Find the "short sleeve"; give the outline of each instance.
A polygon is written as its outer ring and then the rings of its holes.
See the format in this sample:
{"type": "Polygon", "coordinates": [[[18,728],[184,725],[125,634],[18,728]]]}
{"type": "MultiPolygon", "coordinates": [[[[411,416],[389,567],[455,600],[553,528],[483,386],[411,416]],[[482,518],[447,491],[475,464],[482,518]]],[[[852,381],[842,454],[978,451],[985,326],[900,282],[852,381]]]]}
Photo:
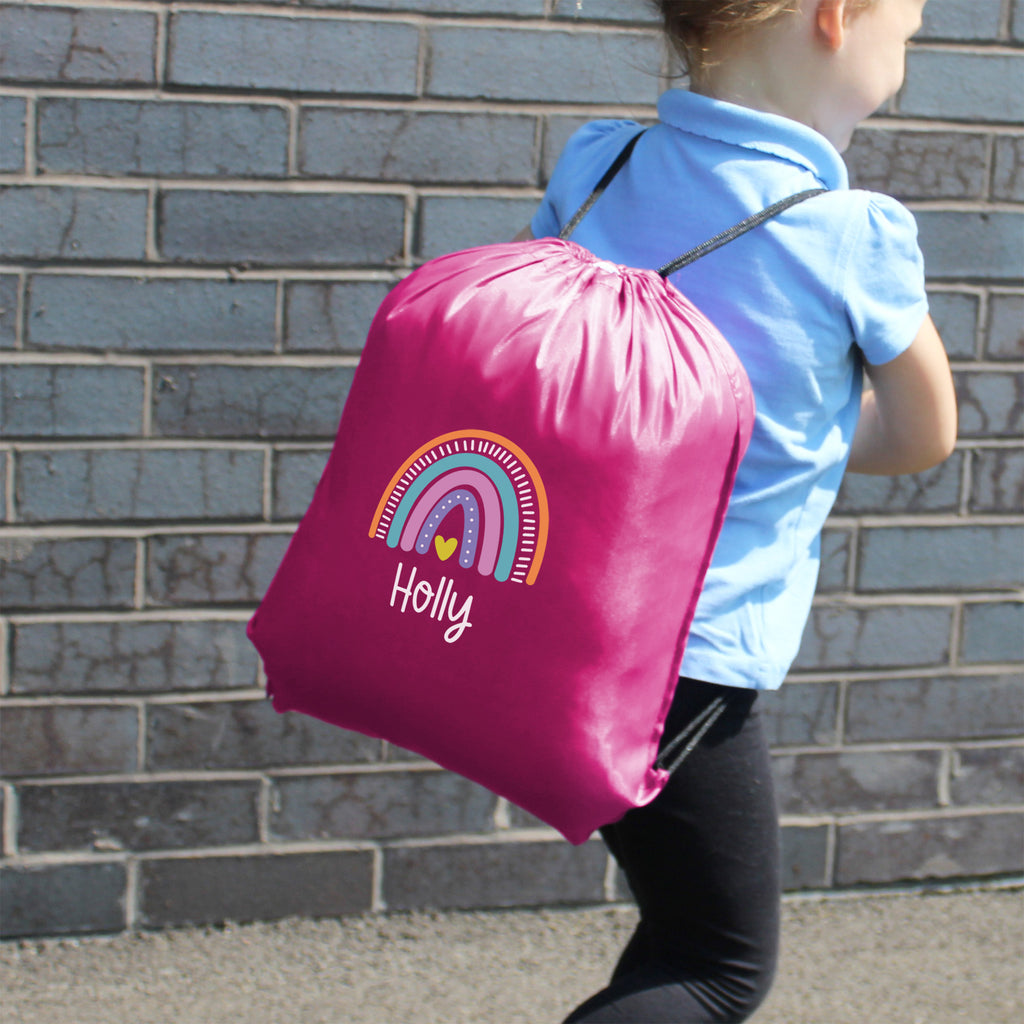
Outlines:
{"type": "Polygon", "coordinates": [[[928,309],[925,287],[923,257],[917,241],[917,226],[911,213],[897,201],[881,194],[869,193],[863,216],[849,253],[843,292],[845,306],[855,340],[868,363],[876,365],[891,361],[907,349],[917,335],[928,309]]]}
{"type": "Polygon", "coordinates": [[[588,123],[576,131],[567,142],[556,164],[542,201],[531,222],[531,229],[535,238],[557,236],[565,223],[569,220],[593,189],[620,151],[627,137],[624,132],[627,127],[632,135],[639,126],[635,122],[623,120],[602,120],[588,123]]]}

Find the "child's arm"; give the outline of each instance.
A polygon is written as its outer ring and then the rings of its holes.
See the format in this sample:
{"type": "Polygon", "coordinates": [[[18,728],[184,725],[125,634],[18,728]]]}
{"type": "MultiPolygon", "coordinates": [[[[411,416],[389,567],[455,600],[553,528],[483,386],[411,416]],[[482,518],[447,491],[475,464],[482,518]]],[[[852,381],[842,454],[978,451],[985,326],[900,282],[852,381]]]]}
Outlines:
{"type": "Polygon", "coordinates": [[[850,472],[884,475],[893,475],[920,472],[937,464],[949,456],[955,444],[957,429],[956,399],[949,365],[943,345],[930,316],[926,317],[914,341],[899,357],[887,363],[866,368],[872,387],[863,394],[860,420],[853,439],[848,466],[850,472]]]}

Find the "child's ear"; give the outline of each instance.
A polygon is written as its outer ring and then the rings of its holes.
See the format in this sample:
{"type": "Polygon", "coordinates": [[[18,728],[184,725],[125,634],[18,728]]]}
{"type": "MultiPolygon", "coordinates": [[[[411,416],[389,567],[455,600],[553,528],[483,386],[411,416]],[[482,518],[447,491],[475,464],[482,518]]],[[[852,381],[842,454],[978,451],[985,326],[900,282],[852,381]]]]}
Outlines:
{"type": "Polygon", "coordinates": [[[816,38],[827,47],[830,52],[837,52],[841,47],[845,37],[845,26],[847,15],[847,5],[846,0],[816,0],[815,17],[816,38]]]}

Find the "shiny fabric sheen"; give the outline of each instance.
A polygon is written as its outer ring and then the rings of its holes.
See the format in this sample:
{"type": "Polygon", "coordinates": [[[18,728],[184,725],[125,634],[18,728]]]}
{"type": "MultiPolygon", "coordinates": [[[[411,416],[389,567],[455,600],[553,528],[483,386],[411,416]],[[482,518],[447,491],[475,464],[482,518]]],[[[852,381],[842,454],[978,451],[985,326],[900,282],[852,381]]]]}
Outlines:
{"type": "MultiPolygon", "coordinates": [[[[728,344],[699,311],[658,274],[601,261],[571,241],[545,239],[472,249],[432,260],[393,288],[374,319],[324,476],[248,632],[263,658],[276,710],[297,710],[417,752],[487,787],[555,827],[574,843],[655,797],[668,779],[654,764],[688,628],[754,416],[747,377],[728,344]],[[527,457],[549,510],[546,537],[528,580],[483,573],[495,559],[467,567],[486,545],[464,531],[496,505],[484,469],[508,492],[508,484],[482,454],[437,446],[432,472],[465,462],[450,501],[464,504],[461,538],[425,519],[419,548],[392,547],[371,529],[375,513],[400,516],[403,481],[424,470],[414,462],[385,501],[401,467],[433,439],[500,437],[527,457]],[[460,631],[443,612],[470,607],[460,631]]],[[[533,500],[505,507],[502,529],[532,537],[533,500]]],[[[447,514],[435,485],[423,488],[438,518],[447,514]]]]}

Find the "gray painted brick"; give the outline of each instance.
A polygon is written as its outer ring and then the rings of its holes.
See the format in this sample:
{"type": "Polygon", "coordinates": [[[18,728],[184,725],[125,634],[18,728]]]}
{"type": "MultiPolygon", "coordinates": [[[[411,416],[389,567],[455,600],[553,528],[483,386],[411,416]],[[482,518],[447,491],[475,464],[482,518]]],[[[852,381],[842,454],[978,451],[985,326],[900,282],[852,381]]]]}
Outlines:
{"type": "Polygon", "coordinates": [[[131,608],[133,604],[136,558],[136,545],[133,540],[120,538],[79,538],[75,539],[10,538],[0,541],[0,607],[6,612],[29,610],[131,608]]]}
{"type": "Polygon", "coordinates": [[[547,185],[558,159],[573,133],[592,119],[581,116],[552,115],[545,119],[545,126],[541,165],[541,185],[547,185]]]}
{"type": "Polygon", "coordinates": [[[642,0],[587,0],[583,4],[577,0],[555,0],[553,15],[560,19],[609,21],[655,24],[660,22],[659,16],[653,5],[642,0]]]}
{"type": "MultiPolygon", "coordinates": [[[[509,802],[507,808],[509,825],[513,829],[525,829],[550,828],[543,821],[525,810],[509,802]]],[[[405,751],[399,751],[399,748],[391,748],[389,752],[388,760],[402,760],[405,754],[410,761],[417,756],[405,751]]]]}
{"type": "Polygon", "coordinates": [[[777,690],[760,694],[759,701],[769,743],[773,746],[831,745],[837,739],[838,687],[835,683],[791,683],[777,690]]]}
{"type": "Polygon", "coordinates": [[[1014,0],[1012,8],[1012,34],[1013,38],[1020,41],[1024,41],[1024,0],[1014,0]]]}
{"type": "Polygon", "coordinates": [[[930,808],[937,806],[941,754],[937,751],[878,752],[851,751],[839,753],[820,753],[776,756],[773,760],[776,795],[781,812],[793,814],[849,813],[930,808]]]}
{"type": "Polygon", "coordinates": [[[36,776],[130,772],[137,769],[138,713],[134,707],[105,705],[7,706],[0,710],[0,774],[15,776],[36,776]]]}
{"type": "Polygon", "coordinates": [[[1008,372],[961,372],[954,374],[960,418],[959,433],[960,438],[986,437],[1019,439],[1024,431],[1024,374],[1008,372]]]}
{"type": "Polygon", "coordinates": [[[906,81],[899,97],[899,110],[902,115],[943,119],[960,119],[973,122],[991,121],[1021,123],[1024,119],[1024,104],[1020,103],[1021,87],[1024,82],[1024,53],[976,53],[937,49],[919,49],[908,52],[906,81]],[[947,88],[950,82],[958,83],[955,89],[947,88]]]}
{"type": "Polygon", "coordinates": [[[1019,732],[1024,715],[1024,681],[1018,674],[988,676],[856,681],[849,684],[845,737],[850,742],[881,742],[925,740],[999,738],[1019,732]]]}
{"type": "Polygon", "coordinates": [[[916,39],[981,40],[998,40],[1002,10],[1002,0],[933,0],[924,7],[922,26],[916,39]]]}
{"type": "Polygon", "coordinates": [[[25,83],[138,85],[155,84],[155,65],[157,18],[152,12],[95,8],[80,9],[18,5],[0,7],[0,81],[25,83]]]}
{"type": "Polygon", "coordinates": [[[27,343],[30,348],[137,351],[231,351],[266,352],[274,350],[276,286],[273,282],[51,275],[36,275],[30,279],[28,294],[27,343]]]}
{"type": "Polygon", "coordinates": [[[144,401],[144,370],[138,367],[12,364],[0,367],[0,435],[11,438],[131,437],[141,433],[144,401]]]}
{"type": "Polygon", "coordinates": [[[282,778],[274,780],[270,828],[272,837],[284,839],[361,838],[386,839],[468,833],[484,833],[493,831],[496,798],[486,790],[455,774],[437,771],[411,771],[350,774],[327,776],[282,778]]]}
{"type": "Polygon", "coordinates": [[[961,806],[974,805],[1004,806],[1024,803],[1024,747],[992,747],[988,748],[968,748],[955,751],[950,787],[952,804],[961,806]]]}
{"type": "MultiPolygon", "coordinates": [[[[144,190],[34,185],[0,193],[0,238],[17,250],[7,262],[62,260],[61,273],[0,273],[0,350],[162,352],[164,361],[205,362],[179,353],[358,352],[389,281],[345,281],[346,271],[273,281],[222,272],[251,262],[276,267],[387,266],[392,256],[404,261],[409,198],[366,188],[392,219],[378,230],[363,199],[345,215],[325,200],[339,195],[333,178],[422,183],[417,229],[425,256],[509,238],[528,221],[536,202],[469,192],[430,196],[430,184],[535,184],[535,118],[544,118],[543,177],[584,115],[515,110],[515,90],[542,102],[602,103],[630,92],[654,99],[661,53],[653,34],[621,31],[629,22],[654,24],[647,0],[540,0],[315,0],[303,5],[204,5],[167,12],[169,95],[131,93],[152,80],[155,4],[66,8],[0,2],[0,23],[30,25],[35,43],[0,55],[0,68],[37,66],[0,104],[0,121],[19,128],[0,133],[0,172],[25,171],[25,104],[38,111],[40,173],[267,180],[253,193],[226,181],[165,186],[157,227],[162,256],[218,280],[71,274],[69,260],[143,261],[144,190]],[[439,65],[465,97],[492,93],[501,113],[464,103],[457,113],[377,101],[416,93],[416,63],[423,58],[428,90],[439,65]],[[283,183],[285,104],[304,101],[297,173],[325,177],[314,198],[283,183]],[[42,25],[72,25],[115,46],[107,55],[40,32],[42,25]],[[525,77],[522,71],[561,35],[565,58],[525,77]],[[67,88],[118,69],[118,94],[67,88]],[[137,81],[133,81],[124,17],[141,27],[137,81]],[[574,62],[605,43],[607,47],[582,78],[574,62]],[[333,96],[368,97],[361,109],[343,112],[333,96]],[[430,15],[499,18],[505,23],[429,19],[430,15]],[[444,50],[460,37],[482,46],[444,50]],[[550,18],[543,29],[511,19],[550,18]],[[592,31],[598,21],[617,23],[619,31],[592,31]],[[309,17],[317,6],[344,14],[309,17]]],[[[95,771],[137,771],[139,766],[90,765],[108,742],[135,758],[140,696],[161,695],[147,710],[152,771],[252,771],[279,766],[278,835],[301,842],[319,835],[417,838],[421,845],[344,861],[233,857],[142,861],[140,926],[324,911],[319,891],[343,867],[355,910],[371,907],[373,856],[389,872],[412,849],[392,888],[412,906],[430,905],[432,885],[453,905],[487,903],[493,878],[464,878],[486,862],[472,853],[491,827],[492,797],[406,753],[310,720],[292,735],[262,702],[211,700],[255,683],[257,660],[239,622],[59,621],[12,621],[4,634],[12,698],[0,719],[11,753],[52,775],[32,738],[54,730],[3,723],[17,705],[130,693],[133,706],[111,731],[89,722],[91,749],[78,745],[80,779],[16,782],[10,789],[39,802],[6,808],[9,826],[22,822],[21,849],[140,850],[252,841],[252,782],[179,782],[89,783],[95,771]],[[406,774],[438,786],[434,805],[410,793],[406,774]],[[445,797],[447,787],[469,787],[473,798],[445,797]],[[470,852],[453,866],[450,847],[470,852]],[[338,761],[375,767],[339,770],[338,761]]],[[[824,815],[916,798],[933,807],[938,778],[920,765],[943,743],[949,796],[964,818],[973,809],[1021,805],[1020,680],[1001,670],[1022,658],[1019,595],[976,601],[952,585],[941,590],[950,607],[816,605],[798,668],[840,671],[926,664],[919,676],[948,671],[951,654],[973,677],[894,680],[800,681],[762,699],[771,741],[801,759],[783,796],[824,815]],[[858,743],[904,744],[881,758],[858,743]]],[[[4,466],[16,466],[15,522],[180,521],[179,496],[156,485],[185,478],[193,534],[145,537],[147,599],[151,606],[252,605],[287,538],[244,533],[239,519],[263,520],[264,459],[273,457],[272,515],[294,522],[304,511],[327,456],[326,446],[285,439],[331,435],[336,425],[279,429],[289,409],[258,381],[222,356],[218,366],[163,367],[152,383],[173,432],[280,436],[274,453],[244,452],[248,469],[214,501],[190,482],[201,466],[176,452],[149,474],[97,462],[99,450],[66,445],[67,463],[14,445],[0,451],[0,521],[6,516],[4,466]],[[199,371],[186,398],[168,390],[180,371],[199,371]],[[231,535],[205,533],[209,511],[233,524],[231,535]],[[90,465],[88,486],[65,468],[90,465]]],[[[1024,61],[1002,46],[913,49],[907,102],[929,77],[938,121],[859,131],[848,157],[856,182],[936,207],[919,211],[935,318],[955,360],[1021,361],[1021,215],[1004,204],[1024,202],[1024,137],[1017,128],[987,136],[974,120],[1020,118],[1009,67],[1024,61]],[[943,210],[943,200],[984,202],[988,196],[1001,210],[943,210]],[[949,110],[965,128],[948,131],[949,110]],[[964,116],[982,101],[988,114],[964,116]]],[[[964,448],[935,470],[906,479],[849,478],[836,510],[842,515],[960,513],[963,483],[970,512],[1018,517],[1024,501],[1019,387],[993,363],[959,380],[966,438],[1004,438],[1003,447],[964,448]]],[[[886,881],[1004,870],[1024,820],[1006,815],[1007,823],[957,837],[911,820],[909,849],[880,845],[870,830],[855,850],[846,824],[788,825],[782,833],[785,888],[829,885],[834,837],[844,879],[867,866],[886,881]]],[[[0,605],[15,612],[129,608],[134,598],[135,539],[82,537],[39,541],[15,564],[0,548],[0,605]]],[[[63,891],[23,896],[19,913],[39,911],[27,934],[124,927],[124,871],[110,884],[74,865],[46,873],[63,891]]],[[[532,837],[517,834],[496,873],[509,902],[557,902],[565,891],[532,837]]],[[[999,0],[930,0],[922,38],[988,42],[999,0]]],[[[854,526],[836,520],[824,534],[820,593],[845,591],[854,526]]],[[[51,417],[53,436],[100,436],[129,409],[115,397],[74,434],[75,411],[51,417]]],[[[598,850],[586,901],[603,899],[604,851],[598,850]]],[[[1024,0],[1003,0],[1024,40],[1024,0]]],[[[537,819],[510,807],[513,827],[536,828],[537,819]]],[[[212,462],[202,468],[214,488],[223,475],[212,462]]],[[[57,737],[82,731],[62,718],[57,737]]]]}
{"type": "Polygon", "coordinates": [[[298,450],[287,450],[276,453],[274,457],[272,517],[276,520],[297,520],[305,513],[328,460],[329,452],[325,450],[306,451],[298,450]]]}
{"type": "Polygon", "coordinates": [[[25,168],[25,134],[27,102],[19,97],[2,96],[0,100],[0,172],[23,172],[25,168]]]}
{"type": "Polygon", "coordinates": [[[589,842],[575,848],[563,842],[541,843],[505,843],[392,848],[384,851],[384,901],[389,910],[410,910],[424,908],[486,908],[604,902],[603,881],[608,856],[602,842],[589,842]]]}
{"type": "Polygon", "coordinates": [[[403,250],[405,202],[401,196],[322,193],[288,193],[176,190],[163,192],[159,205],[159,248],[167,258],[177,262],[307,265],[380,265],[400,258],[403,250]]]}
{"type": "Polygon", "coordinates": [[[145,230],[147,196],[144,191],[119,189],[79,188],[56,186],[9,186],[0,190],[0,255],[12,258],[93,260],[98,259],[143,259],[145,255],[145,230]]]}
{"type": "Polygon", "coordinates": [[[920,243],[925,257],[926,271],[931,278],[1010,280],[1019,279],[1021,268],[1024,264],[1024,214],[1015,211],[977,212],[933,210],[916,210],[920,243]]]}
{"type": "Polygon", "coordinates": [[[813,608],[794,667],[799,670],[941,665],[948,662],[952,609],[932,606],[896,606],[862,607],[838,605],[822,605],[813,608]]]}
{"type": "Polygon", "coordinates": [[[427,183],[533,184],[538,177],[534,152],[535,118],[523,115],[435,113],[415,114],[407,111],[351,110],[312,106],[303,110],[300,120],[299,168],[302,175],[382,181],[404,181],[427,183]]]}
{"type": "Polygon", "coordinates": [[[857,131],[844,157],[849,167],[853,187],[885,192],[903,199],[963,199],[984,197],[988,181],[988,138],[981,134],[929,131],[886,130],[868,126],[857,131]]]}
{"type": "Polygon", "coordinates": [[[151,771],[174,770],[210,770],[322,764],[364,764],[379,760],[380,741],[325,724],[306,716],[293,713],[278,715],[267,701],[231,701],[190,705],[159,705],[148,708],[146,768],[151,771]]]}
{"type": "Polygon", "coordinates": [[[185,858],[145,860],[139,864],[139,917],[141,926],[149,928],[267,920],[293,916],[319,917],[361,913],[371,909],[373,888],[373,853],[369,851],[344,851],[340,852],[185,858]]]}
{"type": "Polygon", "coordinates": [[[263,453],[258,451],[205,449],[71,449],[51,451],[20,452],[16,466],[16,499],[19,519],[26,522],[258,519],[262,514],[263,453]]]}
{"type": "Polygon", "coordinates": [[[536,208],[536,202],[531,200],[484,197],[478,198],[430,197],[421,201],[418,254],[425,259],[475,246],[509,241],[528,224],[536,208]]]}
{"type": "Polygon", "coordinates": [[[0,450],[0,522],[7,522],[7,472],[9,456],[7,452],[0,450]]]}
{"type": "Polygon", "coordinates": [[[392,285],[387,282],[361,281],[357,282],[301,282],[287,285],[285,291],[284,347],[289,351],[306,352],[327,352],[358,351],[362,349],[372,320],[392,285]]]}
{"type": "Polygon", "coordinates": [[[657,78],[661,62],[661,41],[653,36],[635,33],[604,33],[508,29],[501,31],[465,27],[435,27],[430,32],[431,57],[428,67],[426,89],[428,96],[448,98],[474,98],[550,102],[609,103],[653,103],[658,91],[657,78]]]}
{"type": "Polygon", "coordinates": [[[976,295],[952,292],[932,292],[928,296],[931,316],[941,337],[948,355],[952,358],[972,358],[976,353],[976,343],[980,303],[976,295]]]}
{"type": "Polygon", "coordinates": [[[993,663],[1024,662],[1024,602],[1002,602],[964,605],[961,650],[961,661],[968,663],[993,663]]]}
{"type": "Polygon", "coordinates": [[[1024,506],[1024,449],[981,449],[973,454],[971,495],[969,501],[969,507],[972,512],[1009,513],[1019,513],[1024,506]]]}
{"type": "Polygon", "coordinates": [[[288,546],[291,536],[283,534],[240,535],[175,535],[154,537],[148,541],[147,580],[147,604],[161,606],[209,604],[253,604],[262,598],[288,546]]]}
{"type": "Polygon", "coordinates": [[[281,177],[287,173],[288,117],[285,109],[268,105],[56,98],[39,101],[37,159],[40,172],[119,175],[281,177]]]}
{"type": "Polygon", "coordinates": [[[1024,527],[1004,526],[929,527],[865,529],[861,531],[857,583],[858,590],[869,592],[892,590],[968,590],[1020,586],[1024,581],[1024,527]]]}
{"type": "Polygon", "coordinates": [[[78,863],[40,866],[7,866],[0,868],[0,903],[4,907],[0,919],[0,939],[102,932],[116,932],[125,928],[126,868],[122,863],[78,863]]]}
{"type": "Polygon", "coordinates": [[[18,301],[19,283],[18,277],[12,274],[2,274],[0,278],[0,349],[14,348],[17,338],[18,301]]]}
{"type": "Polygon", "coordinates": [[[781,829],[781,862],[782,888],[787,891],[824,888],[829,884],[828,867],[829,827],[824,825],[809,826],[786,826],[781,829]]]}
{"type": "Polygon", "coordinates": [[[354,373],[351,367],[226,366],[204,365],[155,366],[154,374],[158,382],[154,392],[153,427],[155,434],[166,437],[279,438],[332,438],[336,433],[340,416],[354,373]]]}
{"type": "Polygon", "coordinates": [[[1019,872],[1024,866],[1024,847],[1020,842],[1024,819],[1021,814],[987,814],[898,821],[844,824],[839,825],[836,858],[836,881],[838,885],[879,884],[901,881],[972,877],[1019,872]]]}
{"type": "Polygon", "coordinates": [[[1024,136],[999,136],[995,143],[992,190],[994,199],[1015,202],[1024,202],[1024,136]]]}
{"type": "Polygon", "coordinates": [[[963,470],[964,456],[959,451],[937,466],[918,474],[885,477],[863,474],[848,474],[844,477],[834,509],[837,513],[846,515],[885,512],[894,513],[958,511],[960,498],[960,484],[963,470]]]}
{"type": "Polygon", "coordinates": [[[420,34],[415,25],[326,19],[185,12],[171,15],[168,78],[174,85],[227,87],[305,93],[365,94],[379,96],[415,96],[420,34]]]}
{"type": "Polygon", "coordinates": [[[256,682],[257,656],[244,635],[244,623],[225,621],[146,621],[129,621],[61,623],[19,623],[13,628],[12,691],[21,694],[67,693],[80,694],[121,693],[157,693],[200,690],[222,690],[253,687],[256,682]]]}
{"type": "Polygon", "coordinates": [[[18,792],[19,822],[19,849],[24,852],[42,852],[63,850],[140,851],[250,843],[259,841],[258,808],[260,781],[230,781],[119,783],[22,786],[18,792]]]}
{"type": "Polygon", "coordinates": [[[456,14],[499,15],[503,17],[539,17],[544,14],[545,0],[313,0],[318,7],[363,10],[376,10],[409,12],[429,14],[456,14]]]}
{"type": "Polygon", "coordinates": [[[824,531],[821,540],[821,563],[817,586],[818,593],[828,593],[846,589],[849,565],[851,556],[852,531],[829,529],[824,531]]]}
{"type": "Polygon", "coordinates": [[[995,294],[990,297],[988,325],[985,352],[989,358],[1019,361],[1024,359],[1024,294],[995,294]]]}

